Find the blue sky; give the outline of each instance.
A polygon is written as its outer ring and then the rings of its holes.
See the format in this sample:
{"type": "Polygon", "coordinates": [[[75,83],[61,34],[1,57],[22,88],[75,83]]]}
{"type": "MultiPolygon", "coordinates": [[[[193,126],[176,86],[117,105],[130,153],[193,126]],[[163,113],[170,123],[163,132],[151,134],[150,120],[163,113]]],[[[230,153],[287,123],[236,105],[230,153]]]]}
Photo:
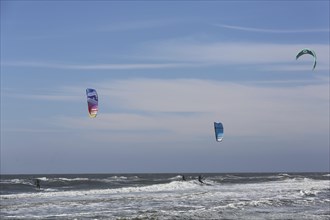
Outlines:
{"type": "Polygon", "coordinates": [[[1,173],[99,173],[162,172],[289,172],[298,171],[329,171],[329,1],[159,1],[1,1],[1,173]],[[85,88],[95,88],[99,95],[99,115],[94,119],[88,118],[85,88]],[[312,71],[312,57],[306,55],[295,61],[295,56],[299,50],[306,47],[315,50],[318,60],[316,69],[312,71]],[[220,144],[215,141],[213,121],[221,121],[224,125],[224,140],[220,144]]]}

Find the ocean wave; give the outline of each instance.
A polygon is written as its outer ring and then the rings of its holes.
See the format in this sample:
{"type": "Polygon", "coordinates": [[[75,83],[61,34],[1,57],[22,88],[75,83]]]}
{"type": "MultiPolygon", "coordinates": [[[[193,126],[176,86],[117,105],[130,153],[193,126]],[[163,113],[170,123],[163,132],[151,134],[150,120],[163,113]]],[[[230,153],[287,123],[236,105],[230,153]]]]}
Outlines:
{"type": "Polygon", "coordinates": [[[122,180],[126,180],[129,178],[125,176],[113,176],[108,179],[122,180]]]}
{"type": "Polygon", "coordinates": [[[88,178],[55,178],[52,180],[58,181],[56,180],[63,181],[87,181],[90,179],[88,178]]]}
{"type": "Polygon", "coordinates": [[[73,197],[79,196],[94,195],[116,194],[135,193],[142,193],[146,192],[150,193],[155,192],[160,192],[181,191],[191,189],[198,187],[202,184],[195,180],[189,181],[173,181],[169,183],[159,184],[155,184],[146,186],[126,187],[111,189],[84,190],[60,191],[51,191],[50,188],[47,192],[46,190],[35,193],[31,192],[32,193],[24,193],[5,195],[1,196],[1,199],[14,199],[21,198],[42,197],[57,197],[55,196],[64,197],[62,196],[68,197],[72,196],[73,197]]]}
{"type": "Polygon", "coordinates": [[[317,194],[321,191],[313,190],[315,191],[311,190],[301,190],[299,191],[302,196],[312,197],[317,196],[317,194]]]}
{"type": "Polygon", "coordinates": [[[176,175],[178,176],[170,177],[169,180],[178,180],[182,179],[182,175],[176,175]]]}
{"type": "Polygon", "coordinates": [[[137,176],[110,176],[112,177],[104,178],[100,178],[90,179],[90,181],[94,181],[103,183],[107,183],[124,182],[135,181],[141,179],[137,176]]]}
{"type": "Polygon", "coordinates": [[[37,177],[39,178],[34,178],[39,180],[42,181],[49,181],[49,178],[45,177],[37,177]]]}
{"type": "Polygon", "coordinates": [[[55,192],[60,191],[58,189],[46,188],[40,188],[40,191],[51,192],[55,192]]]}
{"type": "Polygon", "coordinates": [[[190,180],[192,181],[173,181],[169,183],[157,184],[155,184],[147,186],[131,187],[127,187],[119,189],[118,190],[117,192],[125,193],[132,192],[136,193],[137,192],[160,192],[177,191],[181,191],[194,188],[199,187],[200,184],[196,181],[194,180],[190,180]]]}
{"type": "Polygon", "coordinates": [[[39,178],[37,179],[43,180],[43,181],[52,183],[57,182],[93,182],[108,183],[124,181],[130,181],[139,179],[139,177],[137,176],[128,176],[130,177],[124,176],[110,176],[112,177],[104,178],[86,178],[88,177],[80,178],[68,178],[64,177],[52,178],[45,178],[41,179],[39,178]]]}
{"type": "MultiPolygon", "coordinates": [[[[140,181],[138,186],[134,184],[130,185],[123,183],[120,188],[95,189],[78,188],[74,190],[52,189],[41,189],[37,191],[6,195],[0,195],[0,201],[4,208],[1,214],[7,218],[24,219],[49,219],[53,218],[78,219],[113,219],[117,218],[128,219],[256,219],[272,218],[274,214],[274,219],[298,219],[305,215],[300,210],[319,210],[327,214],[329,202],[329,180],[298,179],[285,179],[278,181],[240,183],[230,184],[222,184],[210,177],[204,179],[205,184],[199,183],[197,178],[185,181],[179,180],[168,180],[176,175],[166,176],[162,179],[163,182],[153,182],[146,178],[146,182],[140,181]],[[294,218],[297,214],[299,209],[299,217],[294,218]]],[[[318,219],[318,214],[314,214],[302,219],[318,219]]],[[[105,176],[104,179],[116,181],[120,175],[116,177],[105,176]]],[[[89,182],[97,180],[90,177],[89,182]]],[[[75,186],[75,182],[70,182],[75,186]]]]}
{"type": "MultiPolygon", "coordinates": [[[[201,184],[197,179],[184,181],[180,180],[173,180],[167,183],[160,183],[148,185],[138,185],[133,184],[129,186],[123,183],[122,187],[114,188],[92,189],[85,188],[83,189],[78,189],[66,190],[62,188],[57,188],[53,189],[50,185],[40,185],[46,187],[37,191],[13,194],[6,195],[2,195],[1,199],[31,198],[36,197],[44,198],[53,197],[77,197],[81,196],[84,197],[89,196],[93,197],[104,196],[108,197],[108,195],[117,196],[121,196],[133,194],[154,193],[180,193],[193,192],[193,194],[198,193],[211,192],[211,196],[217,195],[218,196],[241,197],[239,196],[250,194],[256,197],[262,196],[264,197],[268,197],[270,192],[277,192],[275,197],[281,198],[285,195],[292,195],[296,198],[309,197],[318,196],[320,192],[324,193],[328,193],[329,189],[329,182],[326,180],[315,180],[307,178],[297,178],[280,180],[275,182],[261,182],[226,184],[222,183],[210,178],[206,178],[203,180],[206,184],[201,184]]],[[[107,178],[102,181],[116,181],[115,178],[107,178]]],[[[89,179],[89,181],[98,181],[95,179],[89,179]]],[[[108,187],[112,187],[110,183],[108,187]]]]}
{"type": "Polygon", "coordinates": [[[236,183],[240,184],[241,183],[267,182],[272,181],[279,181],[287,179],[291,179],[295,177],[285,173],[280,173],[282,174],[266,175],[251,176],[243,175],[234,175],[230,174],[218,176],[215,176],[209,178],[217,182],[236,183]]]}
{"type": "Polygon", "coordinates": [[[256,200],[248,200],[244,201],[238,200],[234,200],[226,204],[219,206],[215,207],[216,210],[231,209],[238,209],[242,210],[247,207],[260,207],[273,206],[279,203],[280,202],[273,199],[265,198],[264,199],[256,200]]]}
{"type": "Polygon", "coordinates": [[[234,175],[225,175],[224,179],[225,178],[230,179],[241,179],[245,178],[245,177],[234,175]]]}
{"type": "Polygon", "coordinates": [[[2,180],[0,183],[5,184],[11,184],[9,183],[16,184],[25,184],[34,185],[33,182],[33,181],[38,179],[39,180],[42,182],[54,183],[59,182],[85,182],[89,181],[104,182],[108,183],[110,182],[119,181],[132,180],[140,178],[136,176],[129,177],[123,176],[113,176],[105,179],[103,178],[89,178],[83,177],[77,178],[57,177],[49,178],[51,177],[40,177],[28,179],[16,179],[2,180]]]}
{"type": "Polygon", "coordinates": [[[0,183],[3,184],[15,184],[30,185],[34,185],[33,181],[32,180],[24,179],[9,179],[5,180],[2,180],[0,183]]]}

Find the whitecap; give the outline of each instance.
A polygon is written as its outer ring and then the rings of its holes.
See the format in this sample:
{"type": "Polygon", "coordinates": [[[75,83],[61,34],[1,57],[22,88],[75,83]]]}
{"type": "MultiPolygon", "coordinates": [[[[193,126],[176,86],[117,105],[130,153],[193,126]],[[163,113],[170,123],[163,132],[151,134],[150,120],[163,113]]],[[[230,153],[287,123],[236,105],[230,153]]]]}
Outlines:
{"type": "Polygon", "coordinates": [[[110,179],[121,180],[125,180],[128,178],[125,176],[113,176],[111,177],[110,178],[110,179]]]}
{"type": "Polygon", "coordinates": [[[87,181],[90,179],[88,178],[57,178],[58,180],[63,181],[87,181]]]}
{"type": "Polygon", "coordinates": [[[27,179],[8,179],[6,180],[2,180],[0,183],[3,184],[16,184],[31,185],[35,185],[32,183],[33,182],[27,179]]]}
{"type": "Polygon", "coordinates": [[[50,180],[46,177],[39,177],[35,179],[37,179],[42,181],[46,181],[50,180]]]}
{"type": "Polygon", "coordinates": [[[181,175],[177,175],[177,176],[169,178],[169,180],[175,180],[182,179],[182,176],[181,175]]]}
{"type": "Polygon", "coordinates": [[[303,196],[316,196],[319,192],[319,191],[305,190],[300,190],[300,194],[303,196]]]}

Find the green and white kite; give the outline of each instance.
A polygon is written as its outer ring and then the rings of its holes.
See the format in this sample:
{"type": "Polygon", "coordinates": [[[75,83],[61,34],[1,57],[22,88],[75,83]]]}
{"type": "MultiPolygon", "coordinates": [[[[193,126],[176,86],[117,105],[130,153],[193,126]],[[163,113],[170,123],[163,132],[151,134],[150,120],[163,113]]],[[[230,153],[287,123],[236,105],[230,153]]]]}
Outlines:
{"type": "Polygon", "coordinates": [[[301,56],[307,54],[308,54],[314,57],[313,71],[315,69],[316,65],[316,55],[314,51],[306,48],[305,48],[300,51],[299,52],[296,56],[296,60],[301,56]]]}

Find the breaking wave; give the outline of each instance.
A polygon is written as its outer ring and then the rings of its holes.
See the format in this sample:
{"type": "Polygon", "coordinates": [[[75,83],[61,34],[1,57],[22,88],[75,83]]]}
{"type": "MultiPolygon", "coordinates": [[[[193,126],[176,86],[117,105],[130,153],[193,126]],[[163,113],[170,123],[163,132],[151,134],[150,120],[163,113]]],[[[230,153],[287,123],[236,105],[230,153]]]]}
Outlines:
{"type": "Polygon", "coordinates": [[[203,185],[196,178],[196,174],[186,175],[186,181],[182,181],[182,175],[141,175],[137,176],[125,175],[55,176],[42,176],[42,189],[36,190],[28,178],[16,178],[1,180],[1,184],[15,185],[28,181],[29,187],[35,190],[23,190],[10,194],[0,194],[1,209],[0,217],[12,219],[28,219],[35,218],[42,219],[63,218],[82,219],[86,218],[103,219],[114,219],[118,218],[127,219],[177,219],[232,219],[236,217],[240,219],[265,219],[269,218],[280,219],[329,219],[330,192],[329,181],[326,177],[322,177],[325,173],[318,175],[300,174],[262,174],[258,175],[252,174],[230,174],[207,176],[203,179],[203,185]],[[64,183],[59,187],[51,188],[58,183],[64,183]],[[40,210],[47,210],[47,212],[40,212],[40,210]]]}

